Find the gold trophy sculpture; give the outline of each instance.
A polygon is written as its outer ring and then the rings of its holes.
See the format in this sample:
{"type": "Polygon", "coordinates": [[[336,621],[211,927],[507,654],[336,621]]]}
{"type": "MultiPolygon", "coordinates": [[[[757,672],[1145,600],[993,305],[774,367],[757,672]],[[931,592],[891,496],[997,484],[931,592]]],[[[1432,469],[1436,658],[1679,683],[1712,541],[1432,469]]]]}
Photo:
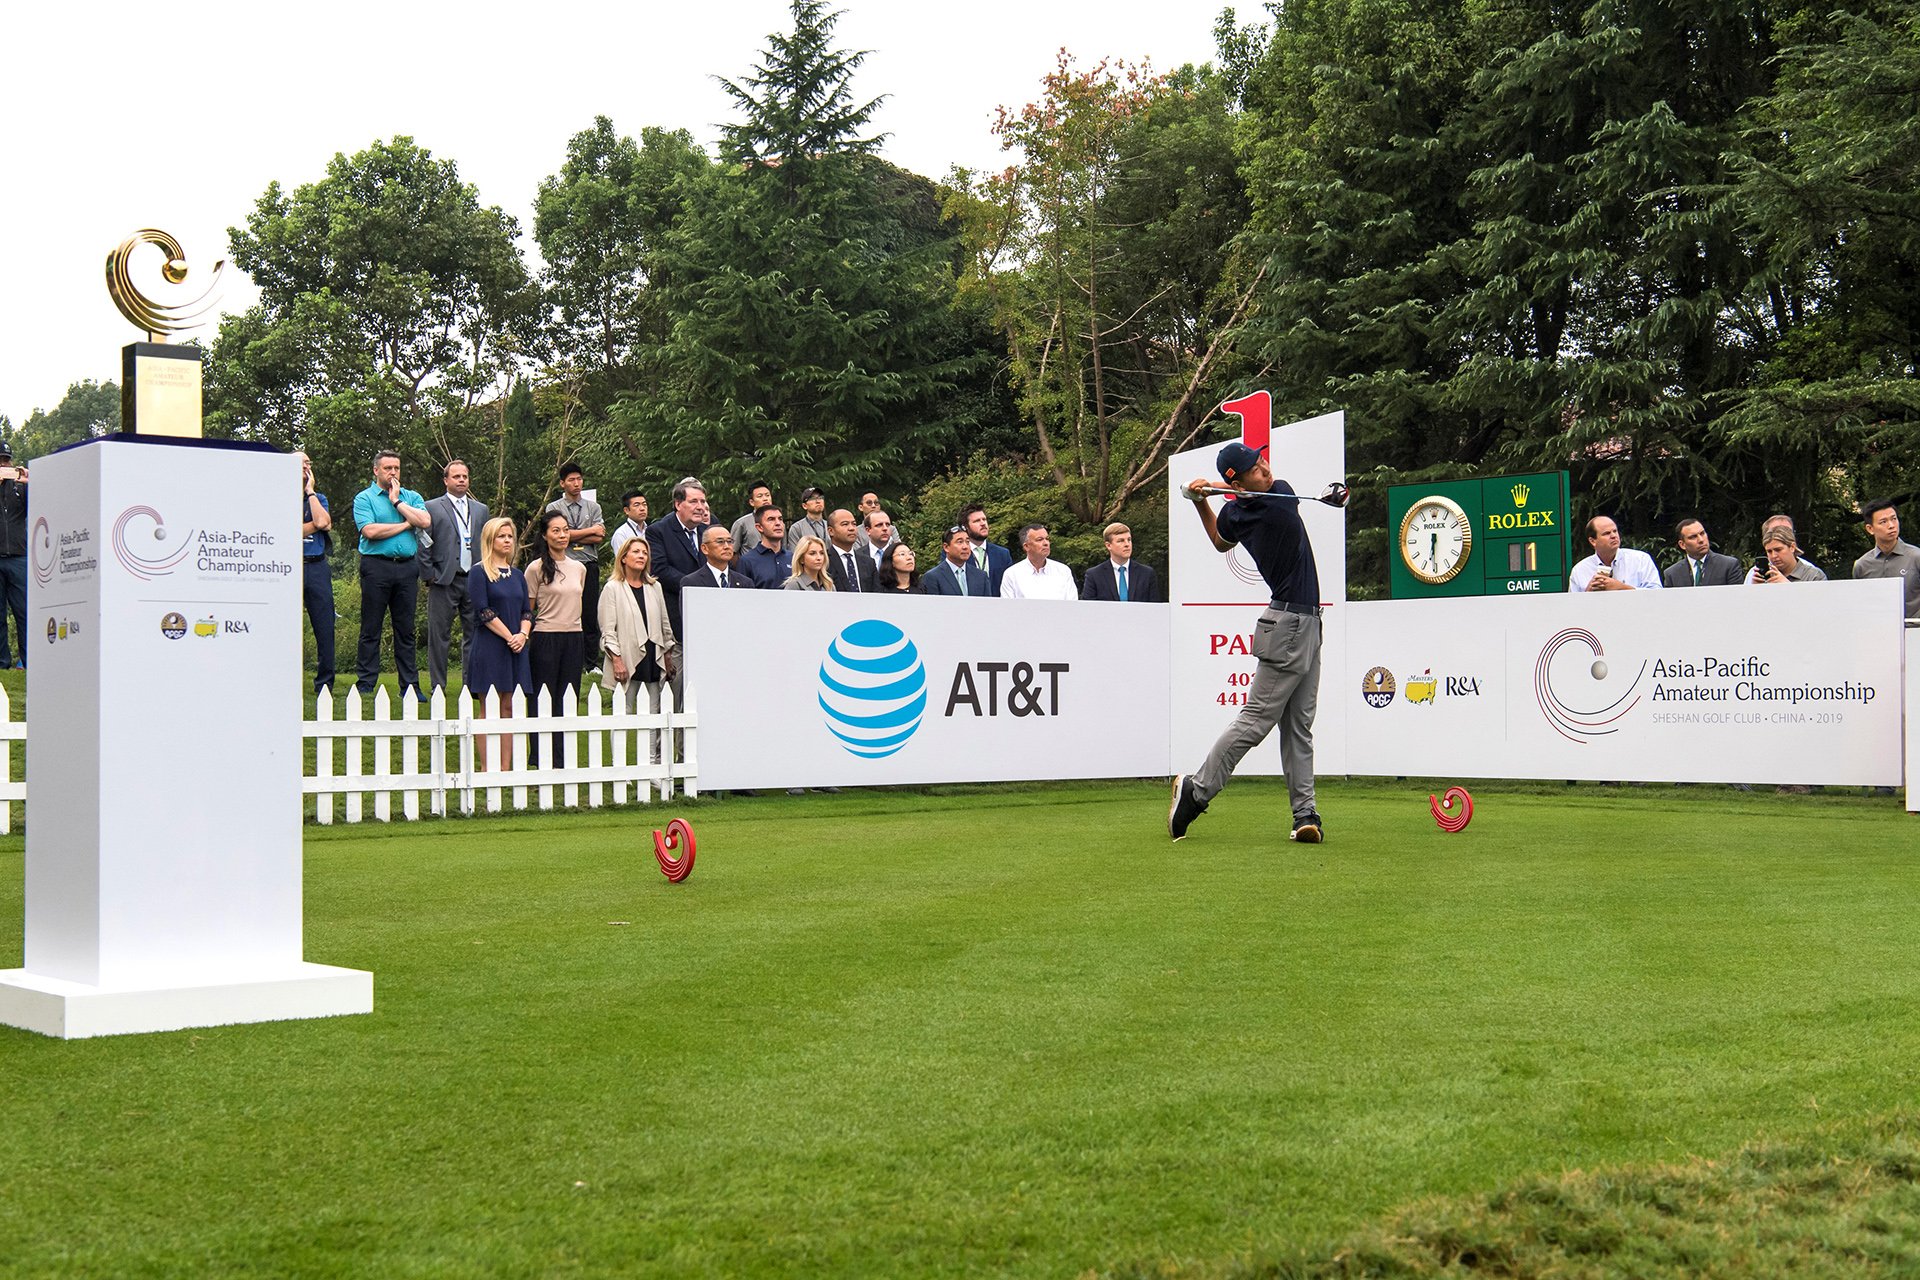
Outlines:
{"type": "Polygon", "coordinates": [[[128,262],[135,249],[144,242],[156,245],[168,256],[161,273],[168,284],[183,284],[189,272],[180,244],[171,234],[149,227],[135,232],[106,257],[107,288],[117,308],[128,320],[147,334],[148,340],[123,347],[122,429],[125,433],[199,438],[202,434],[202,390],[200,350],[195,346],[169,345],[166,337],[197,326],[214,304],[214,293],[226,261],[215,262],[207,289],[191,301],[164,305],[144,295],[132,282],[128,262]]]}

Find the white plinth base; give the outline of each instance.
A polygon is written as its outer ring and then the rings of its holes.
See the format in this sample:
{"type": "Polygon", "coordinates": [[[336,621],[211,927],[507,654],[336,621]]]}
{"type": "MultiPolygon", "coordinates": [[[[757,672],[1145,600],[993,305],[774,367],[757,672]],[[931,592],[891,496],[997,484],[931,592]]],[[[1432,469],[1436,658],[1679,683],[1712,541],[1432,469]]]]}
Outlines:
{"type": "Polygon", "coordinates": [[[72,1039],[233,1024],[323,1017],[372,1012],[372,973],[320,964],[301,964],[252,980],[147,988],[105,988],[38,975],[23,969],[0,970],[0,1022],[57,1038],[72,1039]]]}

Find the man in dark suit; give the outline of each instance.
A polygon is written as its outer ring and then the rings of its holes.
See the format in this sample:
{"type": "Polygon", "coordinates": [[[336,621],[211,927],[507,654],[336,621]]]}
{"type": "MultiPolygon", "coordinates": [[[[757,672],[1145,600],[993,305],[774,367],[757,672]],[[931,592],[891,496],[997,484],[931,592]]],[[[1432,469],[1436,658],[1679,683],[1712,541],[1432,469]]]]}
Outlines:
{"type": "Polygon", "coordinates": [[[1102,533],[1109,554],[1108,558],[1088,568],[1083,577],[1080,595],[1083,600],[1150,602],[1157,600],[1158,582],[1151,566],[1132,560],[1132,536],[1129,526],[1116,522],[1108,525],[1102,533]]]}
{"type": "Polygon", "coordinates": [[[443,469],[445,493],[426,502],[430,543],[418,555],[428,594],[428,658],[429,690],[446,687],[454,619],[460,619],[462,667],[465,671],[470,657],[475,625],[468,601],[468,570],[480,562],[481,532],[490,515],[487,505],[470,496],[470,469],[464,461],[455,458],[443,469]]]}
{"type": "Polygon", "coordinates": [[[921,578],[924,594],[986,598],[993,594],[989,577],[974,560],[971,539],[966,527],[957,524],[948,530],[943,541],[944,559],[921,578]]]}
{"type": "Polygon", "coordinates": [[[735,567],[735,549],[730,531],[727,527],[716,524],[708,527],[703,531],[701,543],[703,562],[701,567],[684,575],[680,584],[683,589],[710,588],[732,588],[755,589],[754,581],[735,567]]]}
{"type": "Polygon", "coordinates": [[[1663,572],[1663,583],[1668,588],[1741,584],[1744,576],[1742,566],[1736,558],[1712,551],[1708,534],[1700,520],[1689,517],[1676,524],[1676,542],[1684,555],[1663,572]]]}
{"type": "Polygon", "coordinates": [[[991,594],[997,596],[1000,591],[1003,576],[1016,559],[1008,548],[991,542],[989,521],[983,506],[977,503],[968,505],[961,510],[957,523],[968,531],[973,561],[988,576],[991,594]]]}
{"type": "Polygon", "coordinates": [[[845,509],[837,509],[828,516],[828,567],[836,592],[870,593],[877,588],[877,572],[871,555],[857,544],[857,530],[853,513],[845,509]]]}
{"type": "Polygon", "coordinates": [[[646,536],[651,548],[651,573],[662,584],[669,620],[678,636],[682,630],[681,594],[682,579],[706,563],[700,548],[701,536],[710,523],[710,511],[704,486],[691,477],[683,480],[672,491],[673,511],[647,527],[646,536]]]}

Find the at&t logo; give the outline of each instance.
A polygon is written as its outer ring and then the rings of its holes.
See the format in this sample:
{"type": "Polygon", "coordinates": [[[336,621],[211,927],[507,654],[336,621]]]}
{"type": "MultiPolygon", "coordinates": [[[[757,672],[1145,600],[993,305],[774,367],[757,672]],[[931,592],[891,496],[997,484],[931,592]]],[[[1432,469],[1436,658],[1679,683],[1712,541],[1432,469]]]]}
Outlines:
{"type": "Polygon", "coordinates": [[[819,672],[820,688],[818,702],[826,716],[826,726],[850,754],[867,759],[881,759],[900,750],[919,728],[927,705],[925,668],[915,644],[895,625],[875,618],[847,625],[829,645],[819,672]]]}

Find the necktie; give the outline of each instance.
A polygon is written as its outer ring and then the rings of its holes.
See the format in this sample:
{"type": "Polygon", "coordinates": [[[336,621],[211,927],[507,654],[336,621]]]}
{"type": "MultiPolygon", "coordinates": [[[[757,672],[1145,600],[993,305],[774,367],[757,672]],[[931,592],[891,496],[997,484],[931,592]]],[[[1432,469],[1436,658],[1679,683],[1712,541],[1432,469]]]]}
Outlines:
{"type": "Polygon", "coordinates": [[[1119,600],[1125,602],[1129,600],[1127,573],[1127,565],[1121,565],[1117,567],[1116,574],[1119,600]]]}
{"type": "Polygon", "coordinates": [[[860,590],[856,565],[851,554],[843,551],[843,562],[849,590],[855,592],[860,590]]]}
{"type": "Polygon", "coordinates": [[[455,506],[460,537],[459,546],[459,567],[463,574],[471,569],[471,547],[470,516],[467,504],[467,499],[456,499],[455,506]]]}
{"type": "Polygon", "coordinates": [[[983,572],[986,571],[986,552],[984,544],[975,551],[974,562],[981,568],[983,572]]]}
{"type": "Polygon", "coordinates": [[[1693,585],[1697,587],[1703,585],[1703,561],[1695,560],[1693,563],[1693,585]]]}
{"type": "Polygon", "coordinates": [[[722,589],[730,587],[729,574],[723,571],[719,576],[719,584],[722,589]]]}
{"type": "Polygon", "coordinates": [[[961,595],[966,597],[970,594],[968,589],[967,578],[964,566],[957,565],[953,567],[954,575],[958,581],[961,595]]]}

